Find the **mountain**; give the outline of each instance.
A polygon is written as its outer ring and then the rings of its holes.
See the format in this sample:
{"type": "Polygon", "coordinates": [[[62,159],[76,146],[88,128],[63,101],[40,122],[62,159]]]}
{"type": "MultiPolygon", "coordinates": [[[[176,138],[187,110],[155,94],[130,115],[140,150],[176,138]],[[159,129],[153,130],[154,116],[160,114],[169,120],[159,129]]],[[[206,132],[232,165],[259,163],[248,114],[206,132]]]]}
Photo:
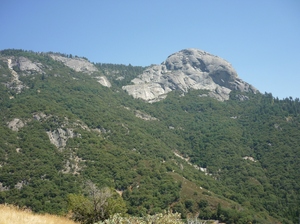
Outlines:
{"type": "Polygon", "coordinates": [[[161,65],[154,65],[149,67],[140,75],[136,78],[132,80],[133,85],[127,85],[122,88],[135,98],[140,98],[150,102],[154,102],[165,98],[170,91],[179,89],[184,92],[187,92],[191,89],[196,89],[209,90],[209,96],[213,97],[221,101],[229,99],[229,95],[232,90],[239,90],[242,92],[250,92],[254,93],[258,92],[255,88],[239,78],[236,72],[230,64],[223,59],[203,51],[195,49],[186,49],[170,55],[161,65]]]}
{"type": "Polygon", "coordinates": [[[240,79],[230,64],[221,58],[196,49],[186,49],[171,55],[162,64],[147,67],[97,63],[91,63],[85,58],[53,52],[43,53],[19,50],[4,50],[0,52],[0,113],[2,118],[0,128],[0,203],[7,203],[30,207],[33,211],[60,214],[66,213],[68,209],[67,202],[68,195],[81,193],[84,182],[91,181],[100,188],[109,187],[119,192],[126,204],[128,214],[138,216],[158,213],[168,209],[180,212],[183,218],[194,216],[205,219],[214,219],[229,223],[297,223],[299,214],[300,196],[300,104],[299,99],[288,98],[280,100],[269,93],[262,94],[252,86],[240,79]]]}

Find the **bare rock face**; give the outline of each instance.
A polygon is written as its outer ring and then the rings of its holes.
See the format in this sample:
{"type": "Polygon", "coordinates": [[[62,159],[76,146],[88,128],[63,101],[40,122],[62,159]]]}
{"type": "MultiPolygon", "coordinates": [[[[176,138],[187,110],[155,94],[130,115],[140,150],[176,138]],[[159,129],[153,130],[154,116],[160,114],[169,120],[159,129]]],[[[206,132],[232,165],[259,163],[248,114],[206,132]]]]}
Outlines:
{"type": "MultiPolygon", "coordinates": [[[[69,58],[54,54],[50,54],[50,57],[55,60],[64,63],[64,64],[77,72],[82,72],[88,74],[90,74],[94,72],[97,72],[98,70],[94,65],[87,60],[83,58],[79,58],[77,57],[73,58],[69,58]]],[[[111,84],[105,76],[99,76],[95,78],[97,78],[97,82],[106,87],[111,87],[111,84]]]]}
{"type": "Polygon", "coordinates": [[[162,85],[160,83],[150,82],[146,83],[148,82],[143,83],[142,80],[138,79],[131,80],[136,84],[122,87],[123,89],[127,91],[129,95],[131,95],[135,98],[140,98],[150,102],[153,102],[158,101],[165,98],[167,96],[166,94],[171,91],[173,90],[169,89],[164,89],[162,85]],[[137,80],[140,82],[135,82],[137,80]]]}
{"type": "Polygon", "coordinates": [[[82,72],[90,74],[90,73],[98,71],[96,67],[93,64],[86,60],[82,58],[69,58],[58,55],[52,54],[50,54],[50,57],[55,60],[63,62],[65,65],[78,72],[82,72]]]}
{"type": "Polygon", "coordinates": [[[19,93],[25,88],[27,87],[19,80],[19,74],[13,70],[13,62],[12,64],[13,60],[10,58],[7,59],[7,64],[12,76],[12,79],[9,81],[11,82],[5,83],[6,87],[7,87],[14,90],[18,93],[19,93]]]}
{"type": "Polygon", "coordinates": [[[14,131],[18,131],[20,129],[25,126],[25,123],[21,120],[18,118],[14,118],[13,120],[7,123],[8,127],[9,128],[14,131]]]}
{"type": "Polygon", "coordinates": [[[42,74],[44,73],[42,69],[43,65],[41,63],[33,62],[27,58],[23,57],[19,57],[17,61],[19,69],[24,72],[30,73],[28,72],[33,71],[34,71],[40,74],[42,74]]]}
{"type": "Polygon", "coordinates": [[[23,89],[27,88],[27,86],[18,78],[23,75],[30,75],[35,73],[42,74],[46,73],[42,70],[43,66],[42,64],[37,62],[33,62],[27,58],[23,57],[8,57],[6,58],[1,58],[1,59],[6,62],[12,76],[12,78],[9,82],[5,83],[4,82],[5,86],[11,89],[16,91],[16,93],[21,93],[23,89]],[[18,74],[14,69],[14,67],[17,67],[20,72],[18,74]]]}
{"type": "Polygon", "coordinates": [[[44,67],[41,63],[37,62],[34,62],[27,58],[22,56],[18,57],[17,57],[11,56],[13,57],[3,58],[3,59],[7,61],[8,68],[12,71],[14,67],[19,67],[17,68],[21,71],[20,75],[29,75],[33,73],[37,73],[41,74],[46,73],[43,71],[43,67],[44,67]]]}
{"type": "Polygon", "coordinates": [[[64,148],[66,145],[68,139],[71,138],[75,137],[76,135],[73,131],[73,130],[68,128],[65,130],[61,128],[59,128],[55,130],[51,132],[52,131],[49,131],[47,132],[50,142],[56,146],[58,148],[64,148]]]}
{"type": "Polygon", "coordinates": [[[198,89],[209,90],[209,96],[213,97],[221,101],[229,99],[229,93],[233,90],[237,90],[256,93],[258,91],[252,86],[240,79],[230,63],[221,58],[200,50],[194,49],[186,49],[170,55],[161,65],[154,65],[145,70],[143,74],[132,80],[133,85],[125,86],[122,88],[135,98],[140,98],[150,102],[158,101],[166,97],[166,94],[171,91],[179,89],[186,93],[190,89],[198,89]]]}
{"type": "Polygon", "coordinates": [[[111,87],[111,84],[105,76],[98,76],[100,77],[96,77],[98,81],[97,82],[104,86],[109,87],[111,87]]]}

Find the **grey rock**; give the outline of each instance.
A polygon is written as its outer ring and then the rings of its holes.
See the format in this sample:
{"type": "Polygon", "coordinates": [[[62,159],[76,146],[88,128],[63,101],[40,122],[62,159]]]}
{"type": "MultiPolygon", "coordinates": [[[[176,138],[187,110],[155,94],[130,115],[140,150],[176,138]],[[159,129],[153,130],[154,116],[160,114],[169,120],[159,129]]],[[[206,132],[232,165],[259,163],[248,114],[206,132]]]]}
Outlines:
{"type": "Polygon", "coordinates": [[[7,123],[8,127],[9,128],[14,131],[17,131],[21,128],[25,126],[25,123],[21,120],[17,118],[14,118],[13,120],[7,123]]]}
{"type": "Polygon", "coordinates": [[[179,90],[186,92],[190,89],[198,89],[209,90],[208,96],[213,97],[221,101],[228,100],[231,91],[236,90],[255,93],[259,91],[249,84],[240,79],[230,63],[221,58],[200,50],[194,49],[185,49],[169,56],[161,65],[153,65],[148,68],[140,75],[136,78],[132,80],[132,85],[123,86],[123,89],[135,98],[140,98],[150,102],[158,101],[165,98],[170,91],[179,90]]]}
{"type": "Polygon", "coordinates": [[[152,82],[154,83],[151,82],[147,83],[143,83],[125,86],[123,87],[121,87],[125,90],[131,95],[135,98],[140,98],[150,102],[155,102],[165,98],[167,96],[166,94],[172,90],[170,89],[164,89],[163,86],[158,83],[152,82]]]}
{"type": "MultiPolygon", "coordinates": [[[[54,54],[50,54],[50,57],[55,60],[64,63],[64,64],[77,72],[82,72],[88,74],[90,74],[94,72],[97,72],[98,70],[94,65],[87,60],[86,59],[75,57],[77,58],[69,58],[54,54]]],[[[99,83],[104,86],[109,87],[111,87],[111,84],[105,76],[99,76],[95,78],[97,78],[99,83]]]]}
{"type": "Polygon", "coordinates": [[[21,190],[23,187],[24,186],[28,185],[28,182],[24,180],[21,181],[16,184],[15,183],[15,188],[19,190],[21,190]]]}
{"type": "Polygon", "coordinates": [[[4,184],[0,182],[0,192],[7,191],[9,190],[9,187],[2,185],[4,184]]]}
{"type": "Polygon", "coordinates": [[[49,118],[50,117],[52,116],[48,116],[42,112],[36,112],[38,113],[33,113],[33,118],[38,121],[45,120],[49,118]]]}
{"type": "Polygon", "coordinates": [[[55,60],[64,63],[65,65],[78,72],[82,72],[90,74],[91,73],[98,71],[98,70],[93,64],[86,60],[82,58],[69,58],[54,54],[50,54],[50,57],[55,60]]]}
{"type": "Polygon", "coordinates": [[[76,137],[76,135],[73,130],[68,128],[64,130],[65,129],[59,128],[53,131],[49,131],[47,132],[50,142],[56,146],[56,147],[60,149],[65,147],[68,139],[71,138],[76,137]]]}
{"type": "Polygon", "coordinates": [[[151,121],[158,120],[157,118],[153,117],[150,115],[138,110],[135,111],[135,116],[139,118],[144,120],[151,121]]]}
{"type": "Polygon", "coordinates": [[[42,69],[43,65],[41,63],[33,62],[27,58],[23,57],[19,57],[17,60],[18,66],[21,71],[29,73],[32,71],[39,73],[39,74],[43,74],[45,72],[42,69]]]}
{"type": "Polygon", "coordinates": [[[237,94],[236,96],[238,100],[239,99],[241,101],[245,101],[249,100],[249,97],[241,94],[237,94]]]}
{"type": "Polygon", "coordinates": [[[21,93],[22,90],[27,87],[19,80],[19,74],[15,71],[13,70],[13,66],[17,65],[16,60],[15,62],[14,57],[7,59],[7,64],[12,76],[12,78],[9,82],[5,83],[5,85],[6,87],[16,91],[17,93],[21,93]]]}
{"type": "Polygon", "coordinates": [[[99,76],[95,78],[98,80],[97,82],[104,86],[109,87],[111,87],[111,84],[105,76],[99,76]]]}
{"type": "Polygon", "coordinates": [[[35,73],[42,74],[46,73],[41,69],[44,67],[41,63],[36,62],[32,62],[32,61],[25,57],[17,57],[11,56],[13,57],[4,57],[0,58],[3,62],[6,62],[11,74],[12,78],[9,82],[3,84],[8,88],[9,88],[13,90],[18,94],[22,92],[22,90],[28,88],[19,78],[22,76],[34,74],[35,73]],[[18,69],[18,74],[14,69],[16,66],[18,69]]]}
{"type": "Polygon", "coordinates": [[[82,169],[83,168],[82,163],[86,161],[84,160],[73,153],[70,153],[70,157],[66,160],[63,170],[60,171],[63,173],[69,173],[75,175],[77,174],[78,176],[80,173],[80,172],[82,169]]]}

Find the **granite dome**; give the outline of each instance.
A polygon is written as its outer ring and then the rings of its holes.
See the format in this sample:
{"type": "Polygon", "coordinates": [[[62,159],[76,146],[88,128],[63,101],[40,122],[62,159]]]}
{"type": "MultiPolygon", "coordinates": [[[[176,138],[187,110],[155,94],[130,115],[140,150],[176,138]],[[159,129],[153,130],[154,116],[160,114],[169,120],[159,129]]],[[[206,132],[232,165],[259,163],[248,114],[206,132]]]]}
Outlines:
{"type": "Polygon", "coordinates": [[[136,78],[132,80],[133,85],[127,85],[122,88],[135,98],[140,98],[150,102],[158,101],[166,97],[167,93],[173,90],[179,90],[186,92],[190,89],[198,89],[209,90],[209,95],[216,98],[221,101],[229,99],[229,93],[233,90],[238,90],[242,92],[251,92],[256,93],[257,89],[240,79],[231,64],[224,59],[201,50],[191,48],[182,50],[169,56],[164,62],[159,65],[153,65],[148,68],[140,75],[136,78]]]}

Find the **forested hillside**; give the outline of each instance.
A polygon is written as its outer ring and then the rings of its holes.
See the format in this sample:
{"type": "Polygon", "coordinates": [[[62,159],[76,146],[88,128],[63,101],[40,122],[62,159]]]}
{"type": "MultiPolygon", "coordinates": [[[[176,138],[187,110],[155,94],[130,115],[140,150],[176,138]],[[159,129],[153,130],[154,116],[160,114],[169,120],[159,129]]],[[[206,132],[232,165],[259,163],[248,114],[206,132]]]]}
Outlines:
{"type": "MultiPolygon", "coordinates": [[[[128,95],[121,87],[130,84],[132,79],[143,72],[144,67],[98,63],[91,65],[97,69],[79,71],[53,58],[54,53],[38,53],[19,50],[5,50],[0,52],[0,113],[1,117],[0,134],[0,202],[30,207],[34,212],[61,214],[68,213],[68,198],[72,195],[84,194],[84,185],[89,181],[95,184],[99,189],[107,187],[118,192],[124,202],[126,213],[136,216],[151,215],[168,210],[181,213],[183,219],[197,216],[202,219],[214,219],[229,223],[297,223],[300,212],[300,105],[299,99],[286,98],[281,100],[273,97],[271,93],[242,93],[236,90],[230,93],[230,99],[222,102],[207,96],[206,90],[191,90],[184,94],[180,91],[173,91],[163,100],[151,104],[128,95]],[[100,79],[104,79],[110,86],[101,85],[100,79]]],[[[63,54],[55,54],[61,57],[81,60],[87,63],[86,59],[63,54]]]]}

